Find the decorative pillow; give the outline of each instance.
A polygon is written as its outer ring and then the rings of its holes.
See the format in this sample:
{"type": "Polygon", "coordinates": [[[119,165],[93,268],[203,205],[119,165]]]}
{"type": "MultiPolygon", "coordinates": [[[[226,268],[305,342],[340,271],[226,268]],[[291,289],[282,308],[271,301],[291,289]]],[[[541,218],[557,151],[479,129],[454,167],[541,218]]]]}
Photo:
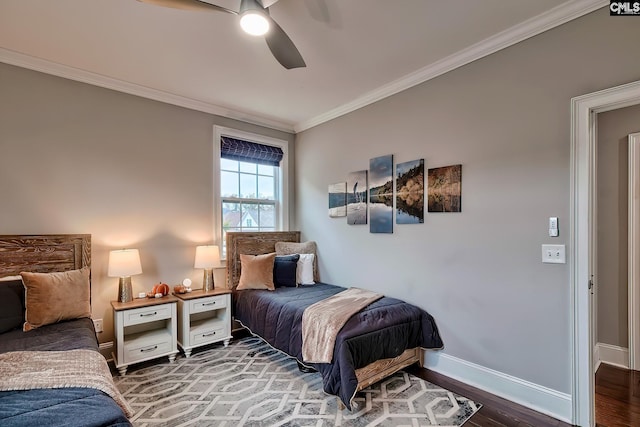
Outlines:
{"type": "Polygon", "coordinates": [[[23,330],[26,331],[61,321],[91,316],[89,279],[90,270],[87,266],[79,270],[53,273],[32,273],[26,272],[20,273],[24,284],[26,308],[23,330]]]}
{"type": "Polygon", "coordinates": [[[256,289],[275,290],[273,279],[274,262],[276,255],[275,253],[260,255],[250,255],[240,254],[241,268],[241,273],[237,290],[256,289]]]}
{"type": "MultiPolygon", "coordinates": [[[[303,243],[287,242],[276,242],[275,245],[276,254],[279,255],[302,254],[312,254],[316,255],[317,251],[316,241],[308,241],[303,243]]],[[[319,274],[317,262],[317,255],[313,262],[313,281],[319,281],[319,274]]]]}
{"type": "Polygon", "coordinates": [[[297,265],[300,255],[296,254],[295,255],[279,256],[275,256],[274,269],[273,274],[275,287],[297,287],[297,278],[296,274],[297,270],[297,265]]]}
{"type": "Polygon", "coordinates": [[[22,281],[21,276],[9,276],[11,277],[0,278],[0,333],[6,332],[11,330],[20,328],[23,324],[24,320],[25,301],[24,300],[24,287],[22,281]]]}
{"type": "Polygon", "coordinates": [[[313,266],[314,266],[315,254],[299,254],[299,260],[297,264],[297,273],[296,280],[299,285],[311,285],[315,284],[313,271],[314,272],[313,266]]]}

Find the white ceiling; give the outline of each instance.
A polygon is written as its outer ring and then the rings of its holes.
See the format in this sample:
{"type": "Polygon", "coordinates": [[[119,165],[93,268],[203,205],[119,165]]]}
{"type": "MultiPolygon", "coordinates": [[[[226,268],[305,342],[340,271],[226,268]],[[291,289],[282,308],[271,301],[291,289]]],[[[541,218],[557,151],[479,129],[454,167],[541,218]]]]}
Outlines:
{"type": "MultiPolygon", "coordinates": [[[[246,35],[239,29],[236,16],[224,13],[187,11],[165,8],[130,0],[0,0],[0,61],[221,115],[288,131],[301,131],[390,95],[608,4],[601,0],[280,0],[270,8],[271,15],[293,40],[307,63],[307,68],[285,70],[271,55],[263,39],[246,35]]],[[[236,10],[240,0],[206,0],[236,10]]]]}

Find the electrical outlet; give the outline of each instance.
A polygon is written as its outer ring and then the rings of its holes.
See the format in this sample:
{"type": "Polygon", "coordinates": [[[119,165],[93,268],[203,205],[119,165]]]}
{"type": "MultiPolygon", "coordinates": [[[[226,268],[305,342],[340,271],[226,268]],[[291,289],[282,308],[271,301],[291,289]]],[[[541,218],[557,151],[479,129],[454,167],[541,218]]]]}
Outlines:
{"type": "Polygon", "coordinates": [[[565,245],[542,245],[542,263],[551,263],[566,264],[565,245]]]}
{"type": "Polygon", "coordinates": [[[93,321],[96,332],[99,333],[103,332],[103,319],[94,319],[93,321]]]}

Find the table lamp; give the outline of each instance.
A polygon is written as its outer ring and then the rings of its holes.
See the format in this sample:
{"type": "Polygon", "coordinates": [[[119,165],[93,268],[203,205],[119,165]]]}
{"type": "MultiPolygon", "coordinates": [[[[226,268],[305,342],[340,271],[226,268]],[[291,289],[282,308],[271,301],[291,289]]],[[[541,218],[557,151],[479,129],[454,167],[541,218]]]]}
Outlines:
{"type": "Polygon", "coordinates": [[[124,249],[111,251],[109,255],[108,272],[108,277],[119,277],[119,281],[118,302],[129,302],[133,300],[133,296],[131,282],[131,276],[142,273],[139,253],[138,249],[124,249]]]}
{"type": "Polygon", "coordinates": [[[218,246],[214,245],[209,245],[205,246],[197,246],[194,265],[194,268],[204,268],[203,287],[203,292],[214,290],[213,267],[219,266],[220,260],[220,255],[218,246]]]}

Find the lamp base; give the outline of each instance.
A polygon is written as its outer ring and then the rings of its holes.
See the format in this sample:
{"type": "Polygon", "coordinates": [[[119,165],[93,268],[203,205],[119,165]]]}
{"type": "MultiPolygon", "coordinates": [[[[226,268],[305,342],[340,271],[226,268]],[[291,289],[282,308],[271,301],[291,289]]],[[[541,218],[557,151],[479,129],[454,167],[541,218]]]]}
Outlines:
{"type": "Polygon", "coordinates": [[[118,302],[129,302],[133,300],[133,295],[132,291],[131,278],[130,276],[126,277],[120,277],[119,281],[118,302]]]}
{"type": "Polygon", "coordinates": [[[213,269],[204,269],[203,284],[203,288],[202,288],[204,292],[212,291],[214,290],[214,286],[213,269]]]}

